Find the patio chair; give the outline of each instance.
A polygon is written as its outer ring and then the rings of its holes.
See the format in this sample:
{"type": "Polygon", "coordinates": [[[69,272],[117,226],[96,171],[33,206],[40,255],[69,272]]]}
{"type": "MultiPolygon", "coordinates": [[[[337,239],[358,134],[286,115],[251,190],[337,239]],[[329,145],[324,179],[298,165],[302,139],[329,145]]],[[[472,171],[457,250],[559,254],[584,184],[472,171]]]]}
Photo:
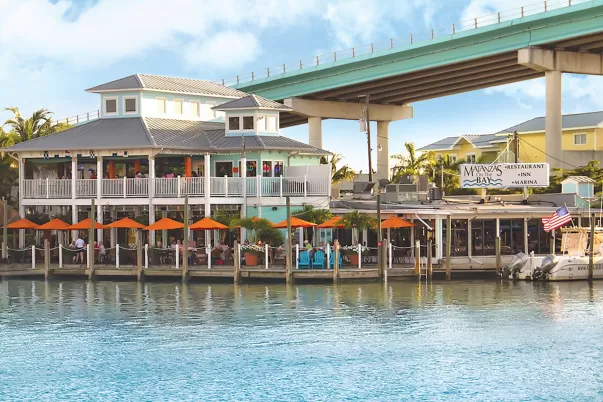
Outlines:
{"type": "Polygon", "coordinates": [[[311,261],[309,252],[307,251],[301,251],[299,254],[299,261],[298,265],[300,269],[305,267],[305,268],[309,269],[311,261]]]}
{"type": "Polygon", "coordinates": [[[321,250],[316,250],[313,257],[312,264],[312,268],[315,269],[324,269],[325,259],[325,253],[321,250]]]}
{"type": "MultiPolygon", "coordinates": [[[[333,269],[334,269],[334,267],[335,255],[333,251],[330,256],[330,268],[333,269]]],[[[343,264],[343,253],[340,252],[339,255],[339,268],[341,268],[343,264]]]]}

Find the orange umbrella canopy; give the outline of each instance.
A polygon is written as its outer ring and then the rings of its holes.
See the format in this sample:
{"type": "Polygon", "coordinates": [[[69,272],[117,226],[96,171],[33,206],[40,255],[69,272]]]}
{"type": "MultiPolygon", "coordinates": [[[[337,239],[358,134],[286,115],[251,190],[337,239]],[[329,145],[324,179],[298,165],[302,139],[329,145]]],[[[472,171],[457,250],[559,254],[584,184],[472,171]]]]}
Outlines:
{"type": "Polygon", "coordinates": [[[109,224],[105,225],[105,228],[112,228],[133,229],[144,229],[146,226],[129,218],[123,218],[123,219],[113,222],[109,224]]]}
{"type": "MultiPolygon", "coordinates": [[[[252,221],[256,222],[261,220],[261,218],[255,217],[254,218],[253,216],[252,221]]],[[[242,228],[240,227],[242,226],[239,225],[235,226],[235,228],[242,228]]],[[[274,224],[270,222],[273,226],[274,226],[274,224]]]]}
{"type": "MultiPolygon", "coordinates": [[[[69,227],[70,230],[85,230],[90,229],[91,225],[91,218],[87,218],[69,227]]],[[[93,224],[93,228],[96,229],[104,229],[106,225],[100,224],[101,223],[95,221],[93,224]]]]}
{"type": "Polygon", "coordinates": [[[412,227],[416,225],[412,223],[400,218],[397,216],[392,216],[386,219],[387,220],[382,221],[381,226],[382,229],[388,229],[397,228],[412,227]]]}
{"type": "Polygon", "coordinates": [[[343,228],[344,226],[342,222],[341,221],[342,218],[339,216],[335,216],[330,219],[316,226],[318,228],[343,228]]]}
{"type": "MultiPolygon", "coordinates": [[[[316,224],[300,219],[296,217],[291,217],[291,227],[294,228],[305,228],[317,226],[316,224]]],[[[285,218],[285,220],[279,223],[274,225],[275,228],[287,228],[287,221],[285,218]]]]}
{"type": "Polygon", "coordinates": [[[228,229],[228,226],[227,226],[212,219],[208,217],[206,217],[192,224],[190,227],[191,230],[211,230],[228,229]]]}
{"type": "Polygon", "coordinates": [[[184,224],[180,222],[173,220],[169,218],[163,218],[151,225],[144,228],[144,230],[165,230],[182,229],[184,228],[184,224]]]}
{"type": "Polygon", "coordinates": [[[36,229],[40,226],[39,225],[27,219],[24,219],[24,218],[17,221],[11,223],[7,225],[7,229],[36,229]]]}
{"type": "Polygon", "coordinates": [[[70,225],[61,220],[57,218],[54,218],[54,219],[42,225],[38,226],[37,230],[70,230],[70,225]]]}

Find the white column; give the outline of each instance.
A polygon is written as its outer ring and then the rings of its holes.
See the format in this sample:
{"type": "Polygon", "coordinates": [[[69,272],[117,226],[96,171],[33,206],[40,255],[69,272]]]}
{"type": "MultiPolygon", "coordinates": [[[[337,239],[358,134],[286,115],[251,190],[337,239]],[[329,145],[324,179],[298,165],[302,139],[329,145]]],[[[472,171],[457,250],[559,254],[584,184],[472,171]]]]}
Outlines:
{"type": "MultiPolygon", "coordinates": [[[[25,218],[25,208],[23,202],[24,189],[25,169],[25,158],[20,158],[18,165],[19,187],[19,214],[21,218],[25,218]]],[[[19,247],[20,249],[24,248],[25,244],[25,230],[21,229],[19,231],[19,247]]],[[[5,243],[8,244],[8,241],[5,243]]]]}
{"type": "MultiPolygon", "coordinates": [[[[71,174],[72,183],[71,181],[72,187],[72,199],[76,199],[76,184],[78,163],[77,156],[72,156],[72,176],[71,174]]],[[[73,224],[77,223],[74,220],[73,224]]]]}
{"type": "MultiPolygon", "coordinates": [[[[211,231],[206,229],[205,234],[205,243],[206,247],[210,247],[211,245],[211,241],[210,237],[211,235],[211,231]]],[[[205,204],[205,217],[209,217],[211,214],[211,205],[208,201],[205,204]]],[[[239,239],[239,243],[241,243],[241,239],[239,239]]],[[[210,257],[208,253],[208,255],[208,260],[210,257]]]]}
{"type": "Polygon", "coordinates": [[[472,223],[471,219],[468,219],[467,230],[468,237],[467,238],[468,257],[471,258],[472,256],[472,223]]]}
{"type": "MultiPolygon", "coordinates": [[[[204,195],[206,199],[206,203],[209,203],[209,199],[211,195],[210,186],[211,188],[211,157],[209,153],[204,154],[204,195]]],[[[209,216],[208,214],[205,216],[209,216]]]]}
{"type": "Polygon", "coordinates": [[[435,219],[435,226],[436,250],[435,255],[436,253],[436,260],[444,258],[443,257],[443,220],[440,216],[435,219]]]}
{"type": "MultiPolygon", "coordinates": [[[[246,217],[247,199],[247,191],[246,184],[247,186],[246,177],[246,163],[247,161],[245,153],[244,155],[243,153],[240,159],[241,163],[241,166],[239,174],[242,179],[242,190],[243,204],[241,208],[241,218],[246,217]]],[[[247,235],[245,228],[241,228],[241,240],[242,242],[246,239],[247,235]]]]}
{"type": "MultiPolygon", "coordinates": [[[[104,174],[103,169],[103,157],[101,156],[97,156],[97,172],[96,170],[97,178],[97,199],[101,199],[102,195],[102,182],[104,174]]],[[[99,223],[103,223],[101,222],[99,221],[99,223]]]]}
{"type": "Polygon", "coordinates": [[[322,117],[309,117],[308,119],[309,139],[308,143],[312,146],[322,148],[322,117]]]}
{"type": "Polygon", "coordinates": [[[389,137],[388,130],[390,122],[388,121],[377,121],[377,168],[376,179],[389,179],[390,175],[389,154],[389,137]]]}
{"type": "MultiPolygon", "coordinates": [[[[98,223],[103,224],[104,214],[104,209],[103,205],[99,205],[97,206],[97,210],[96,212],[97,216],[96,221],[97,219],[98,223]]],[[[99,241],[103,241],[104,243],[103,233],[103,229],[97,229],[97,233],[96,240],[99,241]]]]}
{"type": "MultiPolygon", "coordinates": [[[[110,231],[110,247],[112,248],[116,247],[116,235],[117,233],[115,228],[111,228],[110,231]]],[[[111,220],[115,222],[117,215],[115,206],[111,206],[110,209],[111,220]]]]}
{"type": "MultiPolygon", "coordinates": [[[[415,246],[414,248],[415,242],[415,227],[417,226],[412,226],[414,227],[410,227],[410,243],[411,257],[414,258],[415,256],[415,246]]],[[[414,219],[410,219],[411,223],[414,223],[414,219]]]]}
{"type": "Polygon", "coordinates": [[[551,168],[558,167],[563,168],[562,159],[563,161],[562,144],[562,75],[561,71],[546,71],[545,75],[546,85],[546,107],[545,130],[545,152],[548,154],[546,158],[551,168]]]}
{"type": "MultiPolygon", "coordinates": [[[[170,245],[167,244],[168,241],[167,230],[162,230],[162,244],[164,248],[166,248],[170,245]]],[[[167,216],[167,210],[163,210],[162,213],[162,218],[166,218],[167,216]]]]}
{"type": "Polygon", "coordinates": [[[523,236],[524,242],[524,253],[527,255],[529,252],[528,246],[529,242],[528,229],[528,218],[524,218],[523,236]]]}
{"type": "MultiPolygon", "coordinates": [[[[148,214],[149,218],[149,225],[151,225],[155,223],[155,205],[151,203],[149,205],[149,210],[148,214]]],[[[149,234],[148,244],[152,247],[156,244],[155,237],[155,232],[154,230],[149,232],[148,236],[149,234]]]]}
{"type": "MultiPolygon", "coordinates": [[[[150,155],[148,159],[149,167],[148,179],[149,181],[148,185],[149,199],[149,225],[155,223],[155,205],[153,204],[153,200],[155,192],[155,156],[150,155]]],[[[155,231],[149,231],[149,243],[151,247],[155,245],[155,235],[156,237],[155,231]]]]}
{"type": "MultiPolygon", "coordinates": [[[[74,224],[78,223],[78,208],[80,208],[76,205],[72,205],[72,224],[74,224]]],[[[72,230],[72,241],[73,241],[77,240],[78,236],[78,230],[72,230]]]]}

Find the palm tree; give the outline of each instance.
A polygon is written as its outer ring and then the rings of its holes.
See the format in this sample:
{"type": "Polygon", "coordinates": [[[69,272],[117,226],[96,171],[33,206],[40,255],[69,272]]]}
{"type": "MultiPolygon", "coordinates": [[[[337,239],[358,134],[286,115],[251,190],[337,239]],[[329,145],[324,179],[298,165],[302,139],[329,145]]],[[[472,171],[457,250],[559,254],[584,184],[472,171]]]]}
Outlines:
{"type": "MultiPolygon", "coordinates": [[[[325,209],[315,208],[311,205],[304,205],[302,209],[294,212],[292,215],[294,215],[300,219],[317,224],[325,222],[333,216],[329,209],[325,209]]],[[[313,227],[306,229],[307,233],[307,238],[312,239],[312,244],[314,244],[314,236],[315,232],[313,227]]]]}
{"type": "Polygon", "coordinates": [[[355,235],[355,240],[358,240],[358,235],[360,231],[367,229],[371,229],[376,227],[376,219],[368,214],[362,213],[356,210],[347,213],[342,216],[341,222],[346,229],[353,229],[353,235],[355,235]],[[357,233],[354,234],[354,228],[357,233]]]}
{"type": "Polygon", "coordinates": [[[321,157],[321,164],[330,164],[331,168],[332,184],[337,184],[343,181],[348,180],[353,180],[356,174],[356,172],[347,165],[344,165],[338,168],[338,164],[343,160],[343,156],[339,154],[333,153],[329,161],[326,157],[321,157]]]}
{"type": "Polygon", "coordinates": [[[6,121],[3,125],[10,127],[10,131],[2,137],[8,137],[8,141],[16,143],[24,142],[36,138],[48,135],[57,132],[57,126],[52,123],[51,119],[52,113],[45,109],[40,109],[34,112],[30,118],[23,118],[18,108],[16,107],[9,107],[4,109],[11,112],[15,115],[6,121]]]}
{"type": "Polygon", "coordinates": [[[391,155],[391,158],[397,160],[396,164],[392,169],[392,182],[398,182],[401,177],[411,175],[417,175],[422,173],[428,169],[430,162],[433,158],[433,154],[430,152],[417,154],[414,143],[406,142],[404,145],[406,150],[407,156],[400,154],[391,155]]]}
{"type": "Polygon", "coordinates": [[[449,155],[445,155],[444,157],[436,161],[432,161],[432,164],[428,167],[427,172],[436,184],[440,187],[445,194],[450,194],[455,190],[460,188],[459,173],[460,165],[464,162],[460,160],[452,159],[449,155]]]}
{"type": "Polygon", "coordinates": [[[280,230],[274,228],[272,224],[268,219],[253,217],[241,218],[231,220],[230,228],[233,229],[240,227],[254,232],[255,241],[259,241],[270,244],[272,246],[280,246],[284,242],[282,234],[280,230]]]}

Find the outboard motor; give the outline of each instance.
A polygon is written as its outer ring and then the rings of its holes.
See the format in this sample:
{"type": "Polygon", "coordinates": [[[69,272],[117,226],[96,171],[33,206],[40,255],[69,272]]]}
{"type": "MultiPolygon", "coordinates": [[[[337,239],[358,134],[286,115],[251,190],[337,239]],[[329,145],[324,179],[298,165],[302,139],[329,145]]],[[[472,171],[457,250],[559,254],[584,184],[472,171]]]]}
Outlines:
{"type": "Polygon", "coordinates": [[[553,255],[548,255],[542,260],[542,265],[534,270],[532,278],[534,280],[545,280],[547,276],[551,271],[557,264],[559,260],[558,260],[557,256],[553,255]]]}
{"type": "Polygon", "coordinates": [[[519,253],[514,255],[510,263],[504,266],[503,270],[503,274],[505,278],[509,278],[516,279],[518,274],[526,264],[528,261],[528,256],[523,253],[519,253]]]}

